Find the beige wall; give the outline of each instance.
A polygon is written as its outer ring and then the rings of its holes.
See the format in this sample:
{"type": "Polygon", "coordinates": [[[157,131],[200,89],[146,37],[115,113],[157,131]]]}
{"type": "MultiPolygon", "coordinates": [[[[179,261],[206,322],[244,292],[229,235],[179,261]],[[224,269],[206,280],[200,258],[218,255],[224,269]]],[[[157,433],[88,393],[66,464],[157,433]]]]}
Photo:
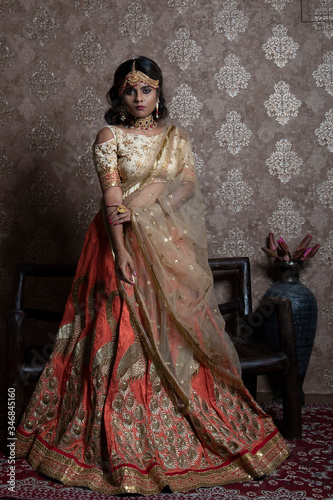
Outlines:
{"type": "MultiPolygon", "coordinates": [[[[171,120],[187,129],[193,141],[206,208],[210,256],[249,255],[252,261],[254,294],[256,303],[272,281],[271,264],[261,250],[269,230],[286,238],[292,246],[308,232],[323,248],[303,271],[303,282],[314,291],[319,303],[319,320],[314,350],[305,386],[306,393],[333,393],[332,347],[333,300],[332,287],[333,243],[332,211],[333,207],[333,124],[333,81],[332,22],[314,22],[333,9],[333,0],[158,0],[154,2],[123,0],[45,0],[8,0],[0,5],[0,66],[2,70],[0,120],[2,131],[0,176],[2,185],[0,212],[1,255],[0,259],[1,299],[5,311],[11,304],[9,299],[15,264],[20,261],[55,262],[77,261],[85,231],[98,206],[99,190],[91,159],[91,145],[98,130],[103,124],[103,113],[106,108],[105,95],[109,88],[114,70],[122,61],[137,55],[145,55],[158,61],[164,73],[171,120]]],[[[31,303],[53,302],[54,290],[36,286],[31,292],[31,303]]],[[[4,322],[2,318],[0,328],[4,337],[4,322]]]]}

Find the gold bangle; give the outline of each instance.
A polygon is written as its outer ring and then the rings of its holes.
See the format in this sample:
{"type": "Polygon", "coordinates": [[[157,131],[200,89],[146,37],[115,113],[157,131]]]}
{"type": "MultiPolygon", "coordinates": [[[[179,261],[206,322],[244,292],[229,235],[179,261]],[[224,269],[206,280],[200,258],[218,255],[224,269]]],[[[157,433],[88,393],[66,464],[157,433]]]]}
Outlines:
{"type": "Polygon", "coordinates": [[[125,212],[126,211],[126,207],[123,205],[119,205],[117,208],[117,212],[121,214],[125,212]]]}

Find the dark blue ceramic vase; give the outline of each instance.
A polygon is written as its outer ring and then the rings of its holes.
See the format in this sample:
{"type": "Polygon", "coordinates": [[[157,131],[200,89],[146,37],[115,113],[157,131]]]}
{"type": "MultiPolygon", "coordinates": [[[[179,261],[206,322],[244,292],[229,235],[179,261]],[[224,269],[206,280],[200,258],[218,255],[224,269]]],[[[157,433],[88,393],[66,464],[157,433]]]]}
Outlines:
{"type": "MultiPolygon", "coordinates": [[[[290,299],[291,303],[296,336],[298,360],[301,388],[303,384],[309,363],[313,346],[316,331],[318,310],[317,302],[313,293],[304,285],[299,281],[299,277],[303,262],[290,261],[292,262],[278,262],[280,275],[279,280],[270,287],[265,293],[264,298],[273,297],[285,297],[290,299]]],[[[278,350],[279,342],[276,316],[268,320],[265,332],[267,342],[278,350]]],[[[302,403],[304,406],[304,393],[302,388],[301,391],[302,403]]]]}

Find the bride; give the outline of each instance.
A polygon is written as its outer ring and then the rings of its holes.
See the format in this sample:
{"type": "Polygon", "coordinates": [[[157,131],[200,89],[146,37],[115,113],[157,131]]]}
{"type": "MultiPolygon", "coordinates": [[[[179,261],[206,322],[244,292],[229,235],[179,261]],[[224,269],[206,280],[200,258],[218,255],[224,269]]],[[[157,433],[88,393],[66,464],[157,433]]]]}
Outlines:
{"type": "Polygon", "coordinates": [[[270,418],[251,397],[241,381],[237,354],[226,332],[213,292],[213,281],[207,258],[203,202],[197,182],[190,142],[185,132],[177,126],[164,124],[166,111],[161,70],[155,62],[143,56],[123,62],[116,71],[113,85],[108,95],[111,106],[106,115],[107,126],[99,132],[93,147],[94,162],[103,194],[101,209],[89,226],[73,284],[51,358],[47,363],[17,431],[16,457],[27,457],[31,465],[39,471],[68,485],[84,486],[96,491],[113,495],[124,493],[153,494],[168,486],[173,491],[258,479],[272,472],[289,454],[287,446],[270,418]]]}

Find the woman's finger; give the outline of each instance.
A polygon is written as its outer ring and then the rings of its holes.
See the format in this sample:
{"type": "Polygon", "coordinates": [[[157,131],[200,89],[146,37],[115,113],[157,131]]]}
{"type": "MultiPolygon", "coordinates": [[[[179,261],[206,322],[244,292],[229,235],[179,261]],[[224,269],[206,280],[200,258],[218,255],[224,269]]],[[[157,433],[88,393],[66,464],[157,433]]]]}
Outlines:
{"type": "Polygon", "coordinates": [[[107,219],[115,220],[115,219],[119,214],[116,209],[114,209],[109,212],[107,217],[109,218],[107,219]]]}
{"type": "Polygon", "coordinates": [[[131,285],[134,285],[134,282],[129,279],[125,276],[121,275],[122,276],[118,276],[118,277],[120,280],[125,282],[131,285]]]}
{"type": "Polygon", "coordinates": [[[107,217],[108,220],[110,224],[116,225],[121,223],[128,222],[131,220],[131,212],[128,210],[124,211],[126,212],[120,213],[116,210],[118,209],[112,209],[109,213],[107,217]]]}
{"type": "Polygon", "coordinates": [[[122,224],[131,220],[131,217],[130,212],[124,212],[126,213],[119,215],[115,215],[113,218],[112,216],[108,219],[112,221],[113,222],[109,222],[114,225],[121,224],[122,224]]]}
{"type": "Polygon", "coordinates": [[[128,266],[129,270],[132,275],[132,281],[134,282],[135,275],[136,277],[137,275],[134,264],[132,259],[129,259],[128,262],[128,266]]]}
{"type": "Polygon", "coordinates": [[[119,277],[120,280],[125,282],[131,285],[134,285],[134,281],[126,276],[123,275],[119,277]]]}
{"type": "Polygon", "coordinates": [[[121,279],[123,281],[132,285],[134,285],[134,274],[131,270],[131,266],[129,263],[125,266],[119,266],[120,274],[119,279],[121,279]],[[129,270],[129,274],[131,274],[131,278],[127,276],[129,270]]]}
{"type": "Polygon", "coordinates": [[[130,284],[133,285],[133,282],[126,276],[127,275],[123,273],[121,269],[120,268],[118,272],[116,272],[116,275],[120,280],[130,284]]]}

